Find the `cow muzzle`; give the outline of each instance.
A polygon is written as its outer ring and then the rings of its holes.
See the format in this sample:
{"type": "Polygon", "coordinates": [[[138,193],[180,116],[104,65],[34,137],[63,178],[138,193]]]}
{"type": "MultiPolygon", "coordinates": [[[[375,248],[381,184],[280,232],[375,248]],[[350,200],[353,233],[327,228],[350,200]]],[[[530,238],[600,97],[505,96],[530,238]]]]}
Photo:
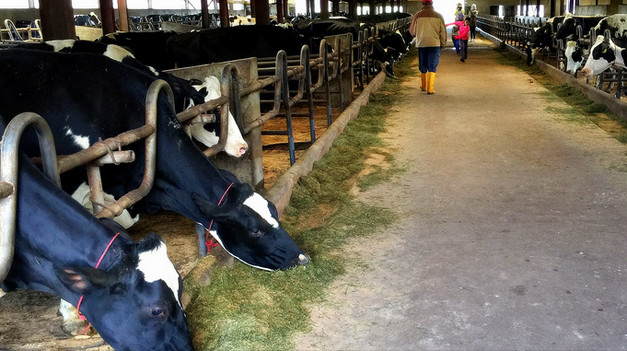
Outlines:
{"type": "Polygon", "coordinates": [[[590,77],[592,72],[591,71],[589,68],[585,68],[581,70],[581,73],[584,78],[590,77]]]}

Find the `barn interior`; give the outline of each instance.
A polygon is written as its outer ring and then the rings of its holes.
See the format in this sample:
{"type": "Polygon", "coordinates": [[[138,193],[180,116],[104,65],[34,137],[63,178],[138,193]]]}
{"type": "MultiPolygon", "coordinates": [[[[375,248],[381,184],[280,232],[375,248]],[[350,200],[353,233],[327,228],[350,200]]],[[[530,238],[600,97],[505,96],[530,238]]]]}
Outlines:
{"type": "MultiPolygon", "coordinates": [[[[184,31],[233,27],[258,24],[274,24],[288,26],[296,16],[325,19],[340,16],[354,19],[370,14],[416,13],[422,6],[419,0],[362,1],[358,0],[345,1],[283,0],[180,0],[0,0],[1,42],[9,47],[19,42],[77,38],[95,40],[109,33],[148,32],[163,30],[184,31]],[[86,20],[79,24],[76,19],[86,20]]],[[[462,3],[467,14],[475,4],[480,16],[481,34],[524,51],[525,40],[534,27],[552,17],[569,13],[579,16],[627,14],[627,0],[478,0],[474,1],[456,0],[434,0],[434,8],[443,15],[447,23],[453,22],[457,3],[462,3]],[[497,27],[501,23],[514,23],[516,37],[514,42],[514,32],[501,33],[497,27]]],[[[306,118],[294,119],[294,139],[297,145],[289,150],[283,134],[261,136],[261,131],[253,131],[254,137],[263,140],[263,146],[257,143],[245,157],[234,161],[231,156],[213,155],[216,165],[224,168],[244,166],[245,173],[237,176],[257,189],[268,190],[283,173],[304,155],[313,140],[309,131],[310,123],[306,118]],[[274,169],[264,163],[263,169],[256,164],[262,161],[280,165],[274,169]],[[295,151],[295,156],[287,154],[295,151]]],[[[198,229],[190,219],[169,212],[144,217],[134,228],[137,238],[147,232],[169,230],[177,226],[172,236],[165,240],[176,249],[169,252],[179,271],[187,274],[195,269],[197,262],[197,240],[189,234],[198,229]]],[[[365,89],[378,83],[374,80],[381,75],[378,71],[369,69],[361,73],[356,69],[336,65],[338,71],[334,95],[313,107],[317,119],[313,121],[318,138],[330,125],[326,116],[335,121],[353,100],[357,100],[365,89]],[[344,83],[348,84],[344,96],[340,92],[344,83]],[[342,74],[344,68],[349,77],[342,74]]],[[[555,47],[546,49],[547,62],[559,64],[564,61],[563,48],[555,47]]],[[[267,121],[264,129],[286,129],[285,120],[277,118],[267,121]]],[[[218,64],[214,66],[199,68],[219,77],[226,64],[218,64]]],[[[251,73],[241,74],[240,80],[248,82],[258,78],[256,69],[251,69],[251,73]]],[[[409,21],[395,20],[393,30],[407,31],[409,21]]],[[[295,106],[291,112],[294,116],[307,113],[307,106],[295,106]]],[[[216,261],[233,265],[233,258],[223,253],[216,261]]],[[[242,61],[235,64],[243,73],[248,67],[249,61],[242,61]]],[[[322,55],[309,58],[318,65],[323,65],[322,55]]],[[[271,57],[268,66],[265,71],[274,70],[275,57],[271,57]]],[[[286,67],[294,68],[300,64],[292,57],[286,67]]],[[[607,82],[615,82],[624,76],[614,74],[607,82]]],[[[286,207],[285,200],[277,202],[280,212],[286,207]]],[[[611,94],[620,94],[622,88],[613,86],[611,94]]],[[[325,99],[322,89],[313,99],[325,99]]],[[[244,117],[244,123],[250,123],[253,117],[244,117]]],[[[187,73],[183,70],[175,73],[185,77],[187,73]]],[[[349,62],[336,57],[334,62],[349,62]]],[[[336,48],[344,44],[339,39],[336,48]]]]}

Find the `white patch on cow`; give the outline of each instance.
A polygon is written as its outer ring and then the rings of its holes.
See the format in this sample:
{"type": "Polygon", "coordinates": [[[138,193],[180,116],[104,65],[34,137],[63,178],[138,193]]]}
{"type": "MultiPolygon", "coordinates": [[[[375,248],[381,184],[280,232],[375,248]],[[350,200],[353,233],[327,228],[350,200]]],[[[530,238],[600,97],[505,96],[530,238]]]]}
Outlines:
{"type": "Polygon", "coordinates": [[[614,37],[620,37],[627,34],[627,14],[617,14],[606,17],[596,26],[597,34],[604,34],[598,32],[601,26],[601,22],[604,21],[607,23],[608,27],[617,29],[616,30],[614,37]]]}
{"type": "Polygon", "coordinates": [[[90,137],[86,136],[77,135],[73,133],[70,127],[66,126],[65,129],[66,129],[66,133],[65,134],[73,138],[73,140],[75,144],[83,149],[85,149],[89,148],[91,144],[90,143],[89,138],[90,137]]]}
{"type": "MultiPolygon", "coordinates": [[[[212,237],[217,240],[223,249],[230,255],[234,257],[243,263],[254,268],[255,268],[268,271],[272,271],[274,270],[265,267],[254,265],[251,264],[243,260],[233,253],[228,250],[224,245],[222,241],[218,235],[216,230],[210,230],[209,232],[212,237]]],[[[201,224],[197,222],[198,224],[203,225],[201,224]]]]}
{"type": "Polygon", "coordinates": [[[70,303],[62,299],[61,298],[58,312],[62,317],[64,321],[66,321],[74,319],[78,319],[78,314],[76,308],[70,303]]]}
{"type": "Polygon", "coordinates": [[[253,193],[250,197],[245,200],[243,204],[247,206],[257,213],[270,225],[274,228],[278,228],[279,224],[277,220],[273,218],[269,208],[268,201],[257,193],[253,193]]]}
{"type": "Polygon", "coordinates": [[[594,59],[592,56],[594,51],[597,46],[602,44],[605,39],[603,35],[598,35],[596,41],[590,49],[590,54],[584,67],[582,70],[582,74],[587,77],[599,75],[600,74],[611,66],[613,65],[621,67],[626,69],[621,53],[624,49],[619,47],[615,44],[613,40],[609,40],[609,45],[607,50],[611,50],[614,52],[616,59],[612,62],[608,62],[605,58],[594,59]]]}
{"type": "MultiPolygon", "coordinates": [[[[93,205],[90,199],[91,192],[89,187],[86,182],[83,182],[74,192],[71,197],[78,202],[86,209],[91,213],[94,214],[93,205]]],[[[139,220],[139,215],[132,217],[126,208],[121,214],[112,219],[126,229],[130,228],[133,225],[139,220]]],[[[115,201],[115,199],[111,194],[104,193],[105,205],[109,204],[115,201]]]]}
{"type": "Polygon", "coordinates": [[[66,48],[70,48],[74,45],[75,41],[74,39],[66,39],[64,40],[54,40],[46,41],[46,44],[50,45],[54,48],[54,52],[58,52],[66,48]]]}
{"type": "Polygon", "coordinates": [[[105,51],[103,55],[117,61],[122,62],[123,59],[128,57],[133,58],[135,58],[133,54],[127,50],[120,46],[112,44],[108,44],[105,51]]]}
{"type": "Polygon", "coordinates": [[[146,282],[151,283],[160,280],[164,281],[166,285],[170,288],[182,309],[181,303],[179,300],[179,275],[168,257],[166,245],[161,242],[155,249],[143,252],[139,254],[139,261],[137,267],[137,269],[143,273],[146,282]]]}
{"type": "MultiPolygon", "coordinates": [[[[240,157],[245,154],[249,146],[243,138],[239,129],[231,113],[229,111],[228,118],[228,122],[227,141],[225,147],[225,152],[230,155],[236,157],[240,157]]],[[[190,136],[209,148],[219,142],[219,137],[216,133],[205,130],[202,124],[194,124],[189,129],[190,136]]],[[[193,85],[194,88],[199,91],[204,87],[208,93],[205,98],[205,102],[217,99],[221,97],[220,84],[219,80],[213,76],[206,77],[201,85],[193,85]]]]}

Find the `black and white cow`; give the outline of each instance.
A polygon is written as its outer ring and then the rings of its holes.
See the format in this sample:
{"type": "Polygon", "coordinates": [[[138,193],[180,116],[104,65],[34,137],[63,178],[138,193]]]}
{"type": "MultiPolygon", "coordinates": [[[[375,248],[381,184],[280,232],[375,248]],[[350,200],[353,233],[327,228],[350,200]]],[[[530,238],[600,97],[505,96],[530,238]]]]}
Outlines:
{"type": "Polygon", "coordinates": [[[603,19],[595,26],[595,30],[597,35],[605,35],[606,31],[610,34],[611,38],[607,38],[614,41],[618,46],[623,47],[627,47],[627,14],[618,14],[614,15],[608,16],[603,19]]]}
{"type": "Polygon", "coordinates": [[[620,68],[624,68],[627,61],[626,53],[627,43],[627,14],[618,14],[605,17],[599,22],[595,28],[596,33],[598,35],[591,49],[582,73],[586,76],[596,76],[612,66],[616,66],[620,68]]]}
{"type": "Polygon", "coordinates": [[[562,23],[565,17],[566,16],[557,16],[548,19],[542,26],[533,29],[526,46],[527,62],[528,65],[532,65],[539,50],[543,48],[551,47],[553,43],[552,35],[557,31],[558,24],[562,23]]]}
{"type": "Polygon", "coordinates": [[[599,35],[596,40],[591,49],[585,65],[582,71],[583,76],[586,77],[596,76],[602,73],[610,67],[616,67],[626,69],[627,57],[627,48],[618,46],[614,41],[603,36],[599,35]]]}
{"type": "Polygon", "coordinates": [[[564,53],[566,64],[565,72],[575,74],[581,66],[585,57],[585,52],[581,45],[579,45],[578,41],[572,40],[568,40],[566,43],[566,48],[564,53]]]}
{"type": "MultiPolygon", "coordinates": [[[[167,52],[178,67],[187,67],[196,65],[220,62],[251,57],[275,57],[278,51],[283,50],[289,55],[299,55],[303,45],[308,44],[303,38],[295,34],[292,30],[270,25],[257,25],[253,26],[239,26],[224,28],[219,28],[188,33],[181,33],[167,39],[167,52]]],[[[318,48],[312,47],[312,51],[318,48]]]]}
{"type": "Polygon", "coordinates": [[[559,40],[563,40],[568,38],[569,36],[577,34],[577,27],[581,26],[582,30],[582,34],[584,37],[589,36],[590,29],[596,26],[606,16],[576,16],[569,14],[567,14],[555,34],[555,38],[559,40]]]}
{"type": "MultiPolygon", "coordinates": [[[[71,154],[81,150],[96,142],[142,126],[145,122],[145,102],[147,89],[156,77],[100,55],[79,54],[67,55],[58,53],[18,49],[0,51],[0,113],[11,116],[23,111],[32,111],[44,116],[52,128],[59,154],[71,154]]],[[[247,184],[239,182],[231,173],[216,168],[194,144],[178,121],[166,96],[162,92],[158,100],[157,147],[155,181],[149,194],[133,206],[132,211],[153,213],[162,210],[174,211],[192,219],[206,228],[211,228],[210,233],[231,254],[246,264],[265,270],[285,269],[308,262],[308,258],[280,225],[275,206],[258,194],[247,184]]],[[[104,191],[117,198],[140,185],[144,171],[145,148],[139,142],[128,146],[135,152],[137,162],[101,168],[104,191]]],[[[84,174],[79,170],[65,173],[63,187],[71,194],[84,180],[84,174]]]]}
{"type": "MultiPolygon", "coordinates": [[[[80,311],[108,344],[118,351],[158,350],[169,351],[188,351],[193,350],[184,312],[181,305],[182,281],[167,255],[166,246],[159,236],[151,234],[138,243],[134,242],[120,226],[108,219],[98,220],[42,174],[27,157],[21,154],[19,165],[14,257],[7,277],[0,284],[1,290],[28,289],[42,291],[56,295],[76,306],[81,302],[80,311]],[[102,261],[94,268],[102,255],[102,261]]],[[[0,121],[0,132],[4,131],[4,122],[0,121]]]]}
{"type": "MultiPolygon", "coordinates": [[[[87,53],[100,54],[138,69],[164,80],[172,87],[177,112],[180,112],[192,106],[215,99],[220,97],[220,85],[210,85],[202,91],[194,87],[186,80],[177,77],[169,73],[156,70],[152,67],[139,62],[132,53],[119,45],[79,40],[54,40],[43,43],[23,44],[17,47],[67,53],[87,53]]],[[[244,139],[233,116],[229,114],[227,140],[224,151],[231,156],[240,157],[248,150],[248,144],[244,139]]],[[[208,147],[215,145],[219,142],[219,122],[204,124],[196,124],[190,131],[190,136],[208,147]]]]}
{"type": "Polygon", "coordinates": [[[140,32],[128,32],[110,33],[96,40],[98,42],[105,44],[114,44],[123,47],[131,52],[138,61],[159,71],[175,68],[175,64],[167,52],[167,48],[166,43],[169,38],[177,34],[173,31],[148,31],[140,32]]]}

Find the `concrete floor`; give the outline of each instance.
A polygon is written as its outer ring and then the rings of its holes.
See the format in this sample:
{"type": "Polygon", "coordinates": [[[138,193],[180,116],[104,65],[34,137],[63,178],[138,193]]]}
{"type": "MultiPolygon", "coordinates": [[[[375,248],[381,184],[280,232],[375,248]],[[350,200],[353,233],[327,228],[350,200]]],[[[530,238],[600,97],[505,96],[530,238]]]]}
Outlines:
{"type": "Polygon", "coordinates": [[[593,124],[577,122],[556,112],[569,108],[561,100],[548,98],[550,92],[522,71],[495,62],[498,52],[476,47],[470,49],[468,61],[463,65],[450,48],[443,51],[435,85],[436,95],[428,96],[419,90],[418,75],[407,84],[401,103],[394,107],[385,139],[407,171],[391,181],[361,195],[362,201],[392,209],[401,218],[390,228],[369,239],[353,243],[349,251],[368,265],[353,268],[333,285],[328,302],[312,307],[314,330],[295,339],[299,350],[627,350],[627,282],[625,269],[627,241],[627,147],[593,124]]]}

